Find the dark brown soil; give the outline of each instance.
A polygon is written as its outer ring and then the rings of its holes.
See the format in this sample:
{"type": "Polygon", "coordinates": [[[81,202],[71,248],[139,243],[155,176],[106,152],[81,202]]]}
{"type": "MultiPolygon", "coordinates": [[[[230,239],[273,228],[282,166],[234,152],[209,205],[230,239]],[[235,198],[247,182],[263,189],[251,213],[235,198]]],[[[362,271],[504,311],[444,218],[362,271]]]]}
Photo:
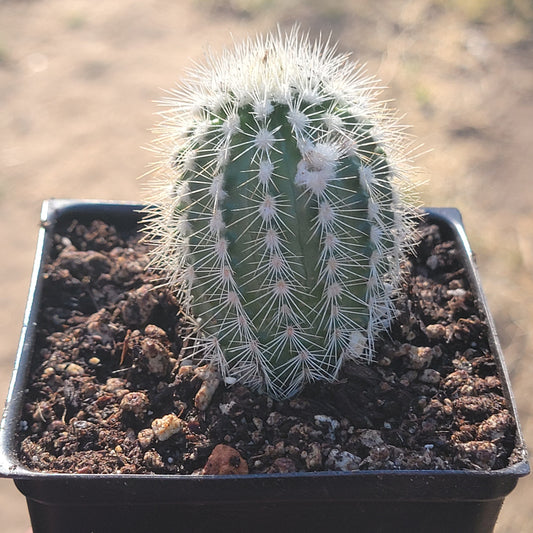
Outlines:
{"type": "Polygon", "coordinates": [[[204,411],[199,398],[217,380],[208,369],[181,361],[191,350],[182,341],[188,331],[175,298],[146,270],[146,248],[136,235],[121,235],[106,223],[96,222],[87,227],[74,222],[63,235],[57,235],[46,271],[33,376],[20,426],[20,460],[32,469],[84,473],[268,473],[302,471],[392,469],[500,469],[510,464],[515,441],[515,421],[508,411],[494,360],[488,348],[485,322],[479,314],[453,242],[443,241],[437,226],[422,225],[417,255],[405,264],[404,294],[397,303],[399,316],[389,335],[385,335],[377,344],[377,365],[347,363],[337,384],[311,383],[298,398],[275,402],[240,385],[218,386],[204,411]]]}

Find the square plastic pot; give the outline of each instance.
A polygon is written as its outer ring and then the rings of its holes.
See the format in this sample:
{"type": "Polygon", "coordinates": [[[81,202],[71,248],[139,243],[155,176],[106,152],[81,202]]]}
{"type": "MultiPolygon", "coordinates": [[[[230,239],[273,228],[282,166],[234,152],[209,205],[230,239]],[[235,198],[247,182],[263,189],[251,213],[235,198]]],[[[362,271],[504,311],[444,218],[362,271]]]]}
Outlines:
{"type": "MultiPolygon", "coordinates": [[[[377,471],[331,472],[230,476],[130,475],[125,474],[107,475],[48,473],[30,471],[18,462],[16,437],[31,365],[42,282],[41,274],[54,231],[68,226],[74,218],[85,223],[97,218],[116,224],[121,229],[133,229],[139,222],[139,205],[90,201],[53,200],[43,203],[42,223],[28,301],[14,371],[0,428],[0,476],[11,478],[26,497],[34,533],[52,532],[57,533],[150,532],[162,531],[207,533],[216,531],[291,532],[418,532],[488,533],[492,531],[504,498],[512,491],[520,477],[530,473],[521,432],[518,425],[515,455],[521,459],[511,466],[497,471],[377,471]]],[[[457,241],[474,294],[489,325],[489,342],[497,364],[510,411],[518,418],[501,350],[479,281],[479,277],[458,211],[450,208],[427,209],[428,220],[439,225],[445,236],[457,241]]]]}

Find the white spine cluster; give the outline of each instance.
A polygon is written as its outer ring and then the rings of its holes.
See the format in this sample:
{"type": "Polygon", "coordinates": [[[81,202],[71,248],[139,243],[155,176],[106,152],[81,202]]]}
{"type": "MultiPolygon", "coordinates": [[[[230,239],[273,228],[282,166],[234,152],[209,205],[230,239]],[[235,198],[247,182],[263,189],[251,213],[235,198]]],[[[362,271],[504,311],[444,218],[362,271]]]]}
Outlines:
{"type": "Polygon", "coordinates": [[[199,68],[183,88],[169,97],[162,127],[162,153],[166,154],[153,210],[148,217],[148,230],[154,239],[153,265],[162,271],[181,296],[186,310],[201,317],[196,323],[198,339],[206,357],[216,363],[229,382],[236,379],[267,391],[273,397],[288,397],[299,391],[306,382],[319,379],[334,380],[345,359],[372,359],[375,335],[388,326],[394,314],[393,297],[400,282],[400,262],[409,243],[411,210],[397,192],[407,184],[403,169],[406,162],[401,156],[401,130],[384,107],[374,101],[374,82],[327,44],[313,44],[293,30],[288,36],[276,35],[248,41],[199,68]]]}

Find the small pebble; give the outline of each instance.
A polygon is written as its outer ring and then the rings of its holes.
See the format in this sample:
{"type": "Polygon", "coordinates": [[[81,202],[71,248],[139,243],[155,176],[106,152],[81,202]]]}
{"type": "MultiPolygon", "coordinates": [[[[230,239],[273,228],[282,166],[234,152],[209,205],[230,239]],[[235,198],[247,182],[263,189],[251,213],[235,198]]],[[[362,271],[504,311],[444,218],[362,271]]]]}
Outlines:
{"type": "Polygon", "coordinates": [[[165,471],[165,465],[162,458],[160,454],[154,450],[149,450],[143,455],[143,460],[148,469],[152,469],[156,471],[165,471]]]}
{"type": "Polygon", "coordinates": [[[408,357],[408,364],[409,368],[418,370],[427,367],[431,362],[433,358],[433,352],[431,348],[427,347],[420,347],[412,346],[409,352],[408,357]]]}
{"type": "Polygon", "coordinates": [[[434,270],[437,268],[438,268],[440,262],[438,257],[434,255],[431,255],[426,261],[426,265],[427,265],[429,269],[434,270]]]}
{"type": "Polygon", "coordinates": [[[284,418],[279,412],[275,411],[274,411],[269,414],[269,415],[265,423],[269,426],[279,426],[281,422],[284,418]]]}
{"type": "Polygon", "coordinates": [[[236,405],[234,401],[233,400],[227,403],[221,403],[219,404],[219,408],[220,412],[224,415],[230,415],[232,407],[236,405]]]}
{"type": "Polygon", "coordinates": [[[246,462],[242,457],[237,450],[227,445],[219,444],[212,451],[202,472],[203,475],[229,475],[248,474],[248,466],[246,462]]]}
{"type": "Polygon", "coordinates": [[[170,371],[172,366],[170,360],[170,351],[159,341],[150,337],[146,337],[141,340],[141,345],[143,360],[149,373],[159,377],[165,377],[170,371]]]}
{"type": "Polygon", "coordinates": [[[292,459],[288,457],[281,457],[274,460],[270,469],[269,470],[270,473],[292,473],[297,471],[296,465],[292,459]]]}
{"type": "Polygon", "coordinates": [[[263,420],[257,417],[253,417],[252,421],[257,429],[257,430],[261,431],[263,429],[264,423],[263,425],[263,420]]]}
{"type": "Polygon", "coordinates": [[[108,378],[106,382],[105,389],[108,392],[116,392],[125,388],[126,382],[126,380],[119,378],[114,377],[112,378],[108,378]]]}
{"type": "Polygon", "coordinates": [[[141,327],[149,321],[151,315],[158,303],[158,301],[153,290],[153,286],[149,284],[145,284],[139,288],[128,293],[127,298],[122,309],[122,317],[126,325],[132,327],[141,327]]]}
{"type": "Polygon", "coordinates": [[[146,336],[147,336],[164,343],[164,342],[168,341],[167,335],[163,329],[157,326],[152,324],[148,324],[145,328],[144,332],[146,336]]]}
{"type": "Polygon", "coordinates": [[[479,424],[477,437],[481,440],[488,440],[493,442],[501,440],[505,437],[506,433],[510,433],[514,427],[514,420],[508,411],[505,410],[500,413],[494,414],[479,424]]]}
{"type": "Polygon", "coordinates": [[[466,290],[462,288],[458,288],[456,289],[447,291],[447,295],[453,297],[464,298],[466,294],[466,290]]]}
{"type": "Polygon", "coordinates": [[[149,398],[145,393],[141,392],[131,392],[124,395],[122,399],[120,404],[120,408],[124,411],[131,412],[137,417],[141,417],[146,414],[147,409],[149,404],[149,398]]]}
{"type": "Polygon", "coordinates": [[[138,433],[137,438],[142,449],[146,449],[150,446],[152,442],[154,437],[154,433],[152,429],[148,428],[144,428],[146,429],[143,429],[138,433]]]}
{"type": "Polygon", "coordinates": [[[182,361],[179,367],[178,374],[179,377],[184,377],[190,374],[194,373],[194,371],[196,367],[188,361],[186,361],[188,360],[182,361]]]}
{"type": "Polygon", "coordinates": [[[468,441],[470,442],[459,443],[455,445],[458,452],[458,458],[478,466],[482,469],[487,470],[492,468],[496,462],[498,450],[496,445],[487,441],[468,441]]]}
{"type": "Polygon", "coordinates": [[[368,459],[374,463],[382,464],[389,459],[390,455],[389,447],[385,445],[377,446],[369,450],[369,455],[368,459]]]}
{"type": "Polygon", "coordinates": [[[171,413],[164,416],[162,418],[156,419],[152,423],[152,429],[156,438],[160,441],[165,441],[175,434],[183,432],[186,426],[186,422],[175,414],[171,413]]]}
{"type": "Polygon", "coordinates": [[[84,368],[81,366],[75,363],[69,363],[65,369],[65,374],[70,377],[80,376],[84,374],[85,372],[84,368]]]}
{"type": "Polygon", "coordinates": [[[335,433],[340,425],[339,421],[328,416],[319,414],[314,416],[315,423],[320,426],[321,425],[325,425],[327,428],[327,438],[334,441],[335,439],[335,433]]]}
{"type": "Polygon", "coordinates": [[[322,467],[322,457],[321,448],[318,443],[312,443],[309,448],[306,455],[305,460],[308,470],[313,471],[320,470],[322,467]]]}
{"type": "Polygon", "coordinates": [[[48,367],[44,369],[42,376],[43,379],[46,379],[55,375],[55,371],[53,367],[48,367]]]}
{"type": "Polygon", "coordinates": [[[219,373],[210,365],[207,365],[196,368],[194,372],[195,376],[202,380],[202,384],[195,397],[195,405],[198,410],[205,411],[209,405],[221,381],[219,373]]]}
{"type": "Polygon", "coordinates": [[[111,317],[108,311],[102,309],[90,316],[87,321],[87,331],[93,338],[97,337],[99,343],[104,344],[113,343],[114,339],[114,332],[116,328],[110,326],[111,317]]]}
{"type": "Polygon", "coordinates": [[[341,451],[335,448],[333,448],[328,455],[326,462],[326,467],[331,470],[338,471],[351,471],[358,470],[361,463],[361,458],[347,451],[341,451]]]}
{"type": "Polygon", "coordinates": [[[383,445],[384,443],[383,439],[381,435],[381,432],[377,430],[367,429],[368,430],[363,430],[359,433],[359,437],[360,443],[364,446],[368,448],[372,448],[383,445]]]}
{"type": "Polygon", "coordinates": [[[433,369],[426,369],[421,372],[419,376],[419,380],[424,383],[431,384],[438,384],[440,381],[441,377],[439,372],[433,369]]]}
{"type": "Polygon", "coordinates": [[[429,339],[437,339],[444,338],[446,334],[446,328],[444,325],[440,324],[431,324],[427,326],[426,327],[426,334],[429,339]]]}

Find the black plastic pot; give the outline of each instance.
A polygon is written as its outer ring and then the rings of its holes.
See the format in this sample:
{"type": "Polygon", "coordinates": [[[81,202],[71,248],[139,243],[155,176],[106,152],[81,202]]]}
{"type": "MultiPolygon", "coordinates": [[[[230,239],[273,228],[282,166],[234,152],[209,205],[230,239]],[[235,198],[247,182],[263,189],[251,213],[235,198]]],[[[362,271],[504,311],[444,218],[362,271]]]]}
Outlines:
{"type": "MultiPolygon", "coordinates": [[[[328,531],[387,532],[451,532],[486,533],[492,531],[504,499],[516,485],[518,478],[530,473],[520,427],[517,432],[516,454],[522,460],[507,468],[495,471],[366,471],[199,477],[174,475],[105,475],[46,473],[29,471],[17,461],[15,442],[32,355],[41,288],[41,271],[54,231],[75,219],[83,221],[99,218],[118,225],[121,229],[134,228],[139,219],[138,205],[83,201],[53,200],[44,203],[37,252],[27,308],[12,380],[0,428],[0,476],[12,478],[20,491],[26,496],[34,532],[75,533],[178,531],[209,533],[213,531],[296,532],[328,531]]],[[[427,209],[429,220],[440,225],[445,235],[458,241],[472,287],[490,327],[490,342],[512,415],[517,415],[501,350],[479,281],[479,277],[458,211],[454,209],[427,209]]]]}

